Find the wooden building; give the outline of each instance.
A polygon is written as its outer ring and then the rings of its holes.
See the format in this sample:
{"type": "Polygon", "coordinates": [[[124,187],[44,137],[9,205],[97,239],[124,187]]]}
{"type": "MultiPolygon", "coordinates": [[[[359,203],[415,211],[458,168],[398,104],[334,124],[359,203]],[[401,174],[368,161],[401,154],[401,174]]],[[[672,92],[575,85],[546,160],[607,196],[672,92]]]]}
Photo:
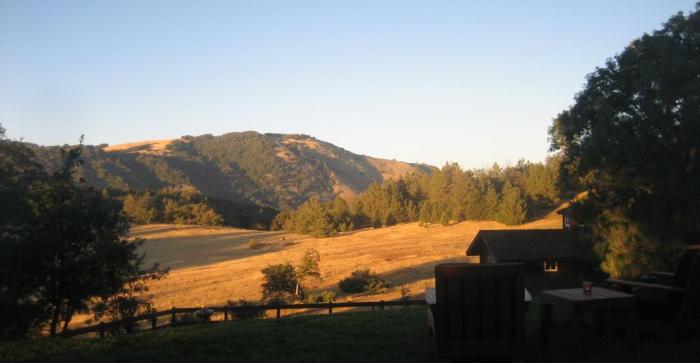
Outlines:
{"type": "Polygon", "coordinates": [[[543,229],[541,230],[480,230],[466,251],[466,256],[478,256],[481,263],[521,262],[526,264],[525,285],[532,293],[536,293],[543,289],[555,289],[581,286],[581,282],[585,280],[600,280],[600,273],[594,272],[589,253],[576,242],[572,234],[567,229],[543,229]]]}

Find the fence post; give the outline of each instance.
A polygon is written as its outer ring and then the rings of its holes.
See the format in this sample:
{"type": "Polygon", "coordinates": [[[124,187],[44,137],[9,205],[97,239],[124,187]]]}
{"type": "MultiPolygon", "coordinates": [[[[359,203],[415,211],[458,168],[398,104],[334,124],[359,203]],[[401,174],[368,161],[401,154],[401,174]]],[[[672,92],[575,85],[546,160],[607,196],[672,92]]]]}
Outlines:
{"type": "Polygon", "coordinates": [[[171,325],[173,325],[173,327],[176,323],[176,308],[173,306],[171,310],[171,325]]]}
{"type": "Polygon", "coordinates": [[[332,315],[332,302],[329,302],[328,309],[329,316],[330,315],[332,315]]]}
{"type": "Polygon", "coordinates": [[[278,303],[276,307],[276,318],[279,319],[281,314],[280,304],[278,303]]]}
{"type": "Polygon", "coordinates": [[[380,310],[384,310],[384,301],[382,300],[380,300],[380,310]]]}
{"type": "Polygon", "coordinates": [[[151,329],[156,329],[157,325],[157,317],[155,312],[153,312],[151,318],[151,329]]]}
{"type": "Polygon", "coordinates": [[[225,306],[224,309],[224,321],[228,321],[228,306],[225,306]]]}
{"type": "Polygon", "coordinates": [[[99,324],[99,334],[100,338],[103,338],[105,335],[105,331],[104,324],[105,323],[101,322],[99,324]]]}

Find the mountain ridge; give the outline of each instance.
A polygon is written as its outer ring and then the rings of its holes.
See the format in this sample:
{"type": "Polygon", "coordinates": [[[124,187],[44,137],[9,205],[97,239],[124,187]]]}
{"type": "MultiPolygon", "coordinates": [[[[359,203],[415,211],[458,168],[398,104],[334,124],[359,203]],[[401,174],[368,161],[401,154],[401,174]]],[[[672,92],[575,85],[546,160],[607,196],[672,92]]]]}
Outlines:
{"type": "MultiPolygon", "coordinates": [[[[81,176],[92,186],[122,191],[137,191],[186,186],[193,187],[206,196],[238,203],[244,203],[277,209],[293,208],[314,196],[326,201],[338,195],[348,200],[367,189],[371,183],[378,183],[413,173],[428,173],[438,169],[430,165],[389,160],[358,154],[308,135],[298,134],[259,133],[254,131],[228,133],[216,136],[209,134],[194,136],[187,135],[176,139],[148,140],[112,145],[85,145],[83,155],[85,162],[81,168],[81,176]]],[[[51,164],[57,162],[60,146],[35,146],[41,161],[51,164]]]]}

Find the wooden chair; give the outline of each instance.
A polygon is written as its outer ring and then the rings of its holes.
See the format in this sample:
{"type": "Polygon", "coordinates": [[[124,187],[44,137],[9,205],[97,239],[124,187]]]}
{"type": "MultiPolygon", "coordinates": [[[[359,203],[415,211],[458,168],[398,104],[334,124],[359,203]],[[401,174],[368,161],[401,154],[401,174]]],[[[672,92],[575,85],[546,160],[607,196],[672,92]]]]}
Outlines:
{"type": "Polygon", "coordinates": [[[443,264],[435,266],[436,303],[428,309],[428,324],[437,346],[438,356],[441,360],[454,358],[503,355],[509,356],[514,360],[523,360],[525,351],[524,316],[524,264],[504,263],[502,264],[443,264]]]}
{"type": "Polygon", "coordinates": [[[612,279],[608,279],[607,282],[617,287],[634,294],[638,297],[638,303],[640,330],[667,339],[676,339],[689,333],[700,331],[700,250],[688,250],[681,258],[675,273],[656,273],[661,281],[662,279],[672,283],[669,285],[612,279]]]}

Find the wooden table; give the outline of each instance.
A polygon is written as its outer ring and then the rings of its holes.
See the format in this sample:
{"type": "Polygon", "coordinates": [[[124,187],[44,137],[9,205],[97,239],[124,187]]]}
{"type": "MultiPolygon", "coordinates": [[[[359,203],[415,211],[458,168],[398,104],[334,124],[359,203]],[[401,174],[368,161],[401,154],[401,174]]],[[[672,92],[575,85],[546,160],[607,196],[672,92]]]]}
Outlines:
{"type": "Polygon", "coordinates": [[[596,316],[595,322],[597,329],[606,312],[620,311],[625,319],[628,337],[636,340],[637,332],[637,324],[636,299],[634,295],[594,286],[590,294],[584,294],[582,288],[554,290],[542,290],[541,295],[540,315],[542,344],[546,345],[549,341],[549,336],[552,323],[552,311],[553,307],[571,312],[570,320],[577,335],[581,332],[583,312],[593,312],[596,316]]]}

